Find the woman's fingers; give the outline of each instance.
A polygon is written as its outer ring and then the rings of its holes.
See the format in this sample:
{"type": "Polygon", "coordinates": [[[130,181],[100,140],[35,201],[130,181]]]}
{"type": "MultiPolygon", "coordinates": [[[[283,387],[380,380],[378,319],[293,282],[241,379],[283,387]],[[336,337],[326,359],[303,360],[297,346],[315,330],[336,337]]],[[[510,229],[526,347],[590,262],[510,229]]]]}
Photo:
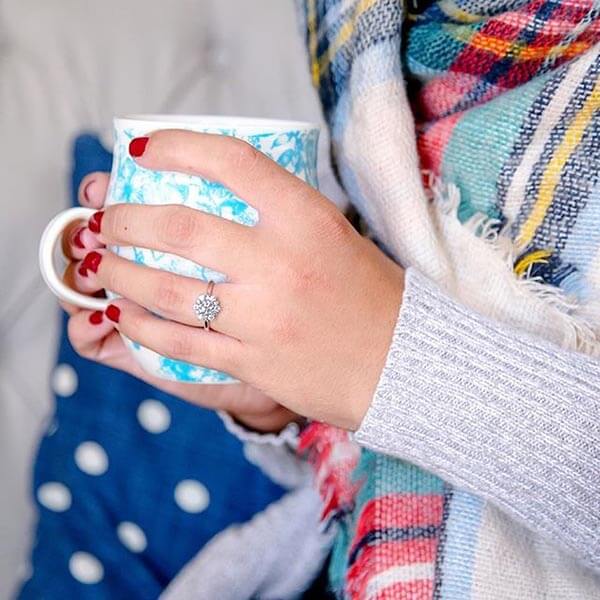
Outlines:
{"type": "MultiPolygon", "coordinates": [[[[114,332],[114,324],[99,311],[94,312],[85,310],[81,310],[69,318],[68,329],[69,338],[72,344],[80,354],[89,359],[105,362],[108,358],[113,357],[116,351],[120,354],[121,352],[120,348],[114,341],[109,339],[114,332]]],[[[124,346],[122,350],[126,350],[124,346]]]]}
{"type": "MultiPolygon", "coordinates": [[[[147,267],[119,257],[111,252],[103,250],[89,254],[80,265],[69,272],[73,274],[75,289],[89,294],[103,288],[128,299],[160,316],[189,326],[202,327],[203,323],[198,318],[193,309],[194,303],[198,296],[206,293],[208,287],[206,282],[147,267]]],[[[241,339],[245,337],[251,323],[249,316],[257,304],[255,286],[225,283],[217,283],[212,294],[218,297],[222,307],[221,311],[212,324],[214,330],[241,339]]]]}
{"type": "Polygon", "coordinates": [[[222,184],[256,208],[261,212],[261,222],[266,219],[272,222],[279,222],[282,216],[292,218],[297,212],[298,203],[305,202],[308,196],[318,197],[317,192],[262,153],[246,142],[232,137],[191,132],[182,130],[161,130],[151,134],[146,144],[131,145],[130,151],[141,165],[149,169],[175,171],[201,176],[222,184]]]}
{"type": "Polygon", "coordinates": [[[71,343],[77,352],[86,358],[100,362],[107,366],[124,371],[155,385],[160,381],[146,373],[140,366],[125,345],[119,333],[114,328],[114,323],[107,319],[103,312],[93,312],[85,310],[80,310],[69,319],[68,326],[68,332],[71,343]]]}
{"type": "Polygon", "coordinates": [[[87,223],[83,221],[78,221],[72,223],[65,228],[62,237],[62,247],[64,255],[71,260],[81,260],[91,250],[103,247],[103,245],[95,234],[87,227],[87,223]]]}
{"type": "Polygon", "coordinates": [[[188,207],[173,205],[149,206],[126,204],[119,204],[107,208],[101,221],[101,239],[108,245],[130,246],[147,248],[180,256],[217,271],[224,272],[234,281],[240,273],[249,276],[260,262],[261,244],[260,236],[251,228],[188,207]]]}
{"type": "Polygon", "coordinates": [[[114,328],[115,324],[107,318],[102,312],[95,311],[80,310],[71,316],[68,323],[68,334],[71,343],[78,353],[88,359],[97,361],[103,364],[129,373],[153,384],[165,382],[149,375],[142,369],[124,343],[119,333],[114,328]]]}
{"type": "Polygon", "coordinates": [[[79,203],[85,207],[99,209],[103,206],[108,188],[110,175],[104,172],[94,172],[83,178],[79,187],[78,194],[79,203]]]}
{"type": "Polygon", "coordinates": [[[69,321],[68,328],[70,341],[78,353],[87,358],[98,361],[105,365],[124,371],[164,391],[203,407],[212,409],[232,411],[246,416],[246,421],[256,428],[260,428],[263,422],[268,421],[266,430],[270,430],[274,420],[281,422],[281,428],[295,417],[285,409],[266,397],[259,391],[244,384],[218,385],[192,385],[161,379],[148,373],[140,366],[124,343],[119,333],[114,328],[114,324],[102,313],[79,310],[69,321]]]}
{"type": "Polygon", "coordinates": [[[234,376],[240,377],[240,365],[246,365],[248,352],[243,343],[233,338],[217,332],[191,327],[159,318],[129,300],[119,299],[110,306],[106,313],[118,326],[119,331],[131,340],[164,356],[196,365],[226,372],[234,376]]]}
{"type": "Polygon", "coordinates": [[[83,261],[69,263],[63,275],[63,280],[66,285],[72,289],[91,296],[99,293],[103,288],[102,284],[95,278],[83,275],[83,273],[90,273],[91,268],[98,268],[94,265],[99,264],[99,261],[102,256],[99,252],[94,251],[86,256],[83,261]]]}
{"type": "MultiPolygon", "coordinates": [[[[62,247],[64,255],[71,260],[81,260],[89,251],[103,246],[95,233],[90,230],[87,223],[83,221],[78,221],[70,224],[64,231],[62,237],[62,247]]],[[[82,181],[79,188],[78,195],[79,201],[82,206],[99,209],[103,206],[108,186],[109,178],[109,174],[100,172],[96,172],[85,177],[82,181]]]]}

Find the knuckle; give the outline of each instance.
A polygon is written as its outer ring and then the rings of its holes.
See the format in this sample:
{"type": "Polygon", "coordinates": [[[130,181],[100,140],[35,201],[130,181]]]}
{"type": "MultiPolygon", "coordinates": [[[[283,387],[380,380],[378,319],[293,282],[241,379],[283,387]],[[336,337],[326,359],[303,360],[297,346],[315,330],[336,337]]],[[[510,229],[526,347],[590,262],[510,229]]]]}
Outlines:
{"type": "Polygon", "coordinates": [[[159,275],[158,283],[154,291],[153,305],[158,312],[163,315],[167,315],[180,313],[184,304],[184,297],[177,276],[169,273],[159,275]]]}
{"type": "Polygon", "coordinates": [[[346,218],[334,205],[329,206],[325,206],[316,211],[317,225],[315,229],[319,237],[337,245],[341,243],[345,243],[354,231],[350,223],[346,218]]]}
{"type": "Polygon", "coordinates": [[[159,222],[158,227],[158,232],[159,238],[163,244],[172,246],[183,247],[189,247],[193,245],[198,232],[197,222],[192,213],[188,210],[181,207],[174,207],[169,209],[159,222]]]}
{"type": "Polygon", "coordinates": [[[231,165],[236,169],[247,173],[253,171],[260,157],[260,152],[249,143],[232,137],[228,159],[231,165]]]}

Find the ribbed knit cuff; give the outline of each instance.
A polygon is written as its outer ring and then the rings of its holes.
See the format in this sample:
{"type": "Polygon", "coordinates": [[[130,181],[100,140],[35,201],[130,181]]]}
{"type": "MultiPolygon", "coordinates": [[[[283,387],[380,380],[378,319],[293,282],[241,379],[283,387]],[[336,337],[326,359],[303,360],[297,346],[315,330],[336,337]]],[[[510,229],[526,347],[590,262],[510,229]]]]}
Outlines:
{"type": "Polygon", "coordinates": [[[300,428],[297,422],[289,422],[280,432],[274,433],[264,433],[251,430],[234,420],[230,414],[224,411],[217,411],[218,416],[221,418],[227,431],[243,442],[250,442],[254,444],[280,446],[286,445],[294,449],[297,447],[298,443],[300,428]]]}
{"type": "Polygon", "coordinates": [[[226,429],[244,443],[244,456],[252,463],[259,467],[267,476],[280,485],[288,489],[294,489],[311,484],[313,477],[312,469],[308,461],[299,458],[296,454],[296,449],[298,445],[300,428],[297,422],[291,422],[282,430],[278,433],[262,433],[249,430],[235,420],[227,413],[223,411],[217,411],[223,421],[226,429]]]}
{"type": "Polygon", "coordinates": [[[600,568],[600,363],[583,355],[567,352],[485,318],[451,300],[418,272],[408,269],[402,307],[386,363],[372,403],[354,439],[376,451],[407,460],[434,473],[450,483],[488,499],[533,530],[548,536],[580,556],[588,563],[600,568]]]}

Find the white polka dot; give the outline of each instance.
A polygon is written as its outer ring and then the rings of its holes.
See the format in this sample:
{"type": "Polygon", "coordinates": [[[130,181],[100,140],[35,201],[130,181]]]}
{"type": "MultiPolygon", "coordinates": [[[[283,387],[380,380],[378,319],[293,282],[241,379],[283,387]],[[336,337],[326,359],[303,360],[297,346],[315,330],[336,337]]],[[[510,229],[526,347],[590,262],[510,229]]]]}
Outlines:
{"type": "Polygon", "coordinates": [[[40,486],[37,491],[37,498],[42,505],[50,510],[57,512],[62,512],[67,510],[70,508],[72,500],[71,494],[69,490],[64,484],[57,482],[48,482],[40,486]]]}
{"type": "Polygon", "coordinates": [[[147,539],[142,529],[134,523],[130,522],[121,522],[117,528],[117,534],[123,545],[131,551],[135,553],[143,552],[146,548],[147,544],[147,539]]]}
{"type": "Polygon", "coordinates": [[[103,567],[99,560],[91,554],[84,552],[75,552],[71,557],[69,561],[69,569],[72,576],[81,583],[88,584],[95,584],[102,580],[104,573],[103,567]]]}
{"type": "Polygon", "coordinates": [[[149,399],[142,402],[139,406],[137,413],[137,417],[142,427],[148,431],[156,434],[164,432],[169,428],[171,421],[171,415],[167,407],[162,403],[156,400],[149,399]]]}
{"type": "Polygon", "coordinates": [[[90,475],[101,475],[107,471],[108,467],[108,457],[104,449],[98,443],[89,441],[83,443],[78,446],[75,452],[75,460],[77,465],[81,470],[90,475]]]}
{"type": "Polygon", "coordinates": [[[208,490],[200,482],[193,480],[183,480],[176,486],[174,495],[177,503],[182,510],[191,513],[197,513],[201,512],[207,508],[209,504],[210,498],[208,490]]]}
{"type": "Polygon", "coordinates": [[[76,372],[73,367],[64,363],[57,366],[54,370],[52,377],[52,388],[57,395],[65,397],[71,396],[77,390],[78,384],[78,377],[76,372]]]}

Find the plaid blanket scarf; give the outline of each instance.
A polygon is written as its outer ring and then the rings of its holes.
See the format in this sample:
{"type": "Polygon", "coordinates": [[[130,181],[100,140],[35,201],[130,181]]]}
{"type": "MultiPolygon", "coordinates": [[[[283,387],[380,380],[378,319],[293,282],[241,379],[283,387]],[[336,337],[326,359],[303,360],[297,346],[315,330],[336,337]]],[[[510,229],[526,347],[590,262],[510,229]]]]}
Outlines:
{"type": "MultiPolygon", "coordinates": [[[[380,243],[400,264],[415,266],[456,298],[482,313],[565,347],[600,354],[600,91],[599,74],[600,6],[593,0],[414,0],[406,7],[398,0],[302,0],[313,81],[317,86],[332,135],[332,155],[344,188],[380,243]]],[[[340,597],[349,598],[579,598],[576,578],[552,587],[552,574],[527,553],[542,548],[532,532],[506,518],[489,503],[450,486],[413,465],[357,447],[346,433],[315,423],[303,435],[300,451],[311,456],[324,502],[324,519],[340,527],[330,569],[331,584],[340,597]]]]}

